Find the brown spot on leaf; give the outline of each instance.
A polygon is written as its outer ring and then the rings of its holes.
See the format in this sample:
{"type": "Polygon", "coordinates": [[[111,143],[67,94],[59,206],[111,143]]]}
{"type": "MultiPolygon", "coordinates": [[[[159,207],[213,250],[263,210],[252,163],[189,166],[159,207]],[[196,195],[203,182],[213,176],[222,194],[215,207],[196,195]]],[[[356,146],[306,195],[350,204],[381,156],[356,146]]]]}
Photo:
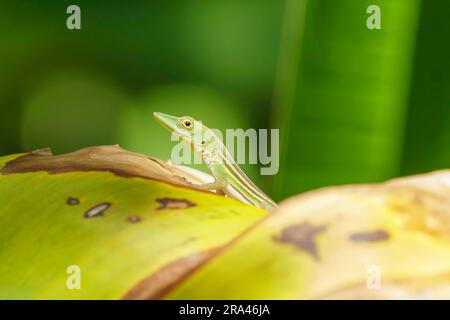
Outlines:
{"type": "Polygon", "coordinates": [[[316,226],[307,222],[301,224],[290,226],[282,230],[281,236],[274,236],[273,239],[278,242],[283,243],[293,244],[299,249],[303,250],[310,254],[316,261],[320,260],[317,250],[315,239],[316,235],[325,231],[327,226],[322,225],[316,226]]]}
{"type": "Polygon", "coordinates": [[[127,300],[133,299],[140,300],[146,299],[149,300],[157,299],[161,299],[173,289],[181,282],[222,249],[222,247],[217,248],[183,257],[168,264],[163,267],[138,283],[121,298],[127,300]]]}
{"type": "Polygon", "coordinates": [[[381,230],[378,230],[367,232],[356,233],[351,235],[350,239],[355,242],[371,242],[384,241],[389,239],[390,238],[390,234],[384,230],[379,229],[381,230]]]}
{"type": "Polygon", "coordinates": [[[108,209],[111,205],[111,203],[107,202],[103,202],[91,208],[85,212],[84,217],[87,218],[91,218],[101,216],[103,216],[106,209],[108,209]]]}
{"type": "Polygon", "coordinates": [[[79,199],[73,197],[69,197],[66,201],[67,204],[71,206],[76,205],[78,205],[80,203],[79,199]]]}
{"type": "Polygon", "coordinates": [[[128,217],[127,220],[128,221],[132,223],[137,223],[141,221],[141,218],[139,216],[135,215],[132,215],[128,217]]]}
{"type": "Polygon", "coordinates": [[[156,201],[161,204],[156,210],[161,210],[168,209],[172,210],[183,209],[196,206],[196,204],[186,199],[182,199],[172,198],[164,197],[166,198],[157,198],[156,201]]]}

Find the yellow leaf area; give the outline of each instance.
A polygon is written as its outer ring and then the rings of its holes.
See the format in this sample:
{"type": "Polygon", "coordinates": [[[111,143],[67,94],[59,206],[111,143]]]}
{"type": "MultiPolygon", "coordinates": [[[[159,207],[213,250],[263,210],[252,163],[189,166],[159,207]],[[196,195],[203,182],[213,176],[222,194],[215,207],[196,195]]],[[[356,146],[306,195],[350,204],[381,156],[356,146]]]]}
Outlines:
{"type": "Polygon", "coordinates": [[[215,252],[265,215],[265,211],[213,193],[197,191],[185,186],[160,181],[184,181],[171,175],[171,166],[165,168],[162,161],[130,153],[116,146],[107,146],[80,150],[72,154],[55,156],[46,150],[28,154],[0,157],[0,299],[79,299],[156,298],[182,279],[186,274],[211,257],[215,252]],[[70,285],[72,273],[70,266],[80,267],[80,290],[70,285]],[[158,175],[158,180],[150,178],[158,175]]]}
{"type": "Polygon", "coordinates": [[[291,198],[283,202],[278,211],[270,215],[231,244],[219,255],[205,264],[165,298],[172,299],[337,299],[345,298],[358,299],[381,298],[385,299],[408,298],[450,298],[450,171],[441,171],[428,174],[392,180],[382,184],[330,187],[291,198]]]}

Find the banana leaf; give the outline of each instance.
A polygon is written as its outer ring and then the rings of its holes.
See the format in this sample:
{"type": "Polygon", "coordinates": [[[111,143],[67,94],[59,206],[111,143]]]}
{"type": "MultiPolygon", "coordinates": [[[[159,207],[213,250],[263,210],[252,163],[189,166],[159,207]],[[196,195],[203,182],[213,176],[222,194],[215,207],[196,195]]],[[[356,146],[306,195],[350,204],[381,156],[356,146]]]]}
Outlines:
{"type": "Polygon", "coordinates": [[[381,0],[376,2],[381,11],[381,29],[370,30],[366,27],[367,9],[374,1],[334,0],[307,1],[302,7],[298,1],[288,1],[282,51],[291,54],[281,54],[277,91],[275,95],[275,127],[281,128],[282,160],[280,164],[280,173],[275,179],[273,189],[280,199],[299,192],[329,185],[381,181],[401,174],[403,142],[410,88],[410,75],[412,71],[417,26],[421,1],[381,0]]]}
{"type": "Polygon", "coordinates": [[[192,189],[191,183],[202,183],[201,179],[161,160],[126,151],[117,146],[105,146],[83,149],[73,153],[54,156],[49,150],[39,150],[35,152],[0,157],[0,299],[81,299],[156,298],[242,232],[265,215],[265,211],[224,196],[192,189]]]}
{"type": "Polygon", "coordinates": [[[450,235],[450,169],[427,174],[397,179],[374,185],[354,185],[324,188],[295,196],[282,202],[279,209],[232,242],[216,257],[208,262],[167,295],[166,299],[450,299],[450,235]]]}

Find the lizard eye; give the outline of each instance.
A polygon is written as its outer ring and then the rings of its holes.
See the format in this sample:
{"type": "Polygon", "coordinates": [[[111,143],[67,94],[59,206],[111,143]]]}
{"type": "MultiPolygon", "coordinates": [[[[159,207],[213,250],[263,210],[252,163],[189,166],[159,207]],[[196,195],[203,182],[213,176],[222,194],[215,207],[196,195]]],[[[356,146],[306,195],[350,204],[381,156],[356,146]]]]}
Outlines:
{"type": "Polygon", "coordinates": [[[192,129],[193,125],[193,121],[191,119],[187,118],[188,119],[181,119],[180,123],[181,127],[189,130],[192,129]]]}

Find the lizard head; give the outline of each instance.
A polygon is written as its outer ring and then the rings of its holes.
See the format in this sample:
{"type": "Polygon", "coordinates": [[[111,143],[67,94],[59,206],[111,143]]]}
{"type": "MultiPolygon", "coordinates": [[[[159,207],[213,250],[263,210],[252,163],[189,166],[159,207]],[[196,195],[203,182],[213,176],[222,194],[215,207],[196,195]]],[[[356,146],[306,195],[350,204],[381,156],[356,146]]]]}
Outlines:
{"type": "Polygon", "coordinates": [[[195,137],[200,137],[201,140],[201,135],[203,130],[203,126],[201,122],[194,119],[194,118],[187,116],[178,117],[158,112],[155,112],[153,115],[158,122],[165,128],[170,132],[178,137],[185,142],[192,145],[195,141],[195,137]]]}

